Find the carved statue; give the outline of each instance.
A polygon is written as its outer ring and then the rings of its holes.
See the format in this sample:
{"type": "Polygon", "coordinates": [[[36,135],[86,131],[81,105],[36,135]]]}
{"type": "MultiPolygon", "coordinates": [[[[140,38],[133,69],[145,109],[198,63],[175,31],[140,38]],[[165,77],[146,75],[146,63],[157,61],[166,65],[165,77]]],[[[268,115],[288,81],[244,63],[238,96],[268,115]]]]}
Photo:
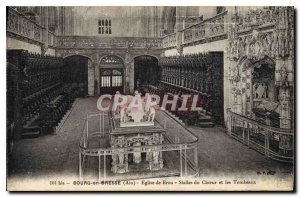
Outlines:
{"type": "Polygon", "coordinates": [[[286,87],[288,86],[288,76],[287,71],[285,67],[286,66],[282,66],[279,72],[281,77],[281,82],[280,80],[281,86],[286,87]]]}
{"type": "Polygon", "coordinates": [[[118,154],[118,163],[121,167],[124,163],[124,154],[118,154]]]}
{"type": "Polygon", "coordinates": [[[147,121],[149,121],[153,122],[155,117],[155,110],[153,106],[152,105],[149,109],[149,112],[147,121]]]}
{"type": "MultiPolygon", "coordinates": [[[[141,156],[141,152],[137,152],[133,153],[134,158],[133,156],[134,163],[139,164],[142,160],[141,156]]],[[[141,142],[136,142],[135,141],[134,146],[141,146],[141,142]]],[[[140,148],[136,148],[133,150],[137,151],[140,151],[140,148]]]]}
{"type": "Polygon", "coordinates": [[[135,91],[134,96],[128,95],[123,97],[125,98],[126,96],[127,101],[123,106],[119,106],[120,120],[120,125],[121,127],[132,126],[149,126],[154,124],[155,112],[155,110],[153,106],[148,109],[146,109],[146,105],[147,99],[152,99],[150,98],[148,93],[144,98],[141,98],[141,94],[137,91],[135,91]]]}
{"type": "Polygon", "coordinates": [[[127,107],[123,106],[120,111],[120,122],[125,122],[125,112],[126,108],[127,107]]]}
{"type": "MultiPolygon", "coordinates": [[[[124,154],[124,150],[123,149],[119,149],[121,150],[118,150],[118,153],[112,156],[113,162],[112,171],[115,173],[124,173],[128,172],[128,155],[126,154],[124,154]]],[[[120,148],[128,146],[126,145],[124,136],[119,136],[117,139],[113,140],[112,141],[112,147],[118,147],[120,148]]]]}

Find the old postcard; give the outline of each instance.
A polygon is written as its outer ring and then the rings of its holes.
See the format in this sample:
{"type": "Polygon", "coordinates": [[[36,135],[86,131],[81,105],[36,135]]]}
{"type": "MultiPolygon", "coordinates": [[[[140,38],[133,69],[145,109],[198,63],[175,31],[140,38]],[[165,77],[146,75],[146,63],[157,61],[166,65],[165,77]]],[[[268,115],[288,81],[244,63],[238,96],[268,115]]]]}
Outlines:
{"type": "Polygon", "coordinates": [[[6,93],[7,191],[294,191],[295,114],[294,7],[270,6],[259,7],[227,6],[69,6],[6,6],[6,67],[7,89],[6,93]]]}

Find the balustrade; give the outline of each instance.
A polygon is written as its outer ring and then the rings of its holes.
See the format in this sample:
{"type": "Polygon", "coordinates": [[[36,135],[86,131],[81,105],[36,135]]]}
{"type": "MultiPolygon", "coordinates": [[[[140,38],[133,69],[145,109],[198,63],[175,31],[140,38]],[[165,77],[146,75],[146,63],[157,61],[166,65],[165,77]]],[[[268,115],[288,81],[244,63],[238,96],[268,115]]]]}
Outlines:
{"type": "Polygon", "coordinates": [[[187,45],[194,42],[201,43],[214,42],[212,41],[222,40],[227,38],[226,21],[227,10],[213,17],[199,22],[193,25],[187,27],[179,32],[182,36],[179,37],[179,41],[177,38],[177,33],[168,34],[162,38],[162,48],[166,49],[169,48],[173,48],[177,47],[178,43],[182,43],[183,45],[187,45]]]}
{"type": "MultiPolygon", "coordinates": [[[[46,41],[43,37],[43,31],[47,31],[45,27],[42,26],[36,22],[32,20],[23,14],[14,9],[10,7],[8,7],[7,12],[7,32],[14,37],[16,37],[15,36],[24,38],[28,40],[28,39],[39,44],[42,44],[46,41]]],[[[48,44],[53,47],[55,47],[56,43],[56,36],[53,32],[48,31],[48,44]]]]}
{"type": "Polygon", "coordinates": [[[58,36],[56,40],[56,46],[59,48],[84,48],[88,49],[93,48],[119,48],[126,49],[130,48],[141,49],[161,49],[162,47],[162,38],[158,38],[136,37],[102,37],[100,38],[96,36],[58,36]]]}
{"type": "Polygon", "coordinates": [[[226,39],[227,34],[226,30],[225,21],[225,17],[227,13],[227,11],[225,11],[211,18],[209,18],[196,24],[195,24],[184,29],[182,31],[183,36],[182,37],[183,41],[182,42],[183,44],[187,44],[195,42],[201,42],[205,43],[206,42],[210,42],[222,39],[226,39]]]}
{"type": "Polygon", "coordinates": [[[228,108],[227,113],[228,117],[227,122],[229,135],[241,142],[247,146],[254,149],[259,152],[263,154],[267,157],[278,161],[285,162],[294,162],[294,134],[293,130],[283,129],[278,128],[267,125],[256,121],[247,117],[237,114],[229,110],[228,108]]]}
{"type": "Polygon", "coordinates": [[[162,38],[162,44],[163,48],[175,47],[177,43],[176,37],[176,33],[171,33],[173,34],[170,34],[162,38]]]}

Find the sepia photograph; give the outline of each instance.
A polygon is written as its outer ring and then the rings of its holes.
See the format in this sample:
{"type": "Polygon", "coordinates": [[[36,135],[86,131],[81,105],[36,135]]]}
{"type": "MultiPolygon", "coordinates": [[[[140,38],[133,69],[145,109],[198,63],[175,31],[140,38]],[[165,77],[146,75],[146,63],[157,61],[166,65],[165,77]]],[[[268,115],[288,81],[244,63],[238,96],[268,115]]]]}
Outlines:
{"type": "Polygon", "coordinates": [[[76,6],[28,6],[6,6],[6,191],[290,191],[295,191],[295,162],[296,158],[295,119],[296,105],[295,92],[295,10],[292,6],[160,6],[76,6]]]}

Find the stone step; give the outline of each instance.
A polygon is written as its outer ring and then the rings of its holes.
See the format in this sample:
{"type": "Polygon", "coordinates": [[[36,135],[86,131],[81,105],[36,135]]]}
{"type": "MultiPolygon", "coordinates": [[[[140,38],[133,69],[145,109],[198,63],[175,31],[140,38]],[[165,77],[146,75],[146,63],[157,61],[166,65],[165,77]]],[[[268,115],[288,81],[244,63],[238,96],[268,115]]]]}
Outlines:
{"type": "Polygon", "coordinates": [[[200,128],[205,128],[214,127],[214,122],[212,120],[211,116],[206,114],[202,114],[201,112],[200,116],[201,115],[200,117],[197,121],[197,126],[202,127],[200,128]]]}
{"type": "Polygon", "coordinates": [[[180,122],[183,123],[183,121],[176,115],[172,113],[171,112],[172,117],[173,117],[180,122]]]}
{"type": "Polygon", "coordinates": [[[34,129],[30,131],[26,131],[22,133],[22,138],[35,138],[39,136],[40,134],[40,133],[39,129],[34,129]]]}
{"type": "Polygon", "coordinates": [[[200,122],[204,122],[202,123],[208,122],[212,122],[212,118],[210,117],[206,117],[200,116],[202,117],[199,117],[197,121],[200,122]]]}
{"type": "Polygon", "coordinates": [[[23,126],[21,137],[22,135],[22,139],[23,138],[38,137],[40,135],[40,131],[38,121],[38,115],[35,115],[34,117],[23,126]]]}
{"type": "Polygon", "coordinates": [[[72,104],[69,110],[66,111],[63,117],[59,122],[55,128],[54,134],[55,132],[55,134],[60,131],[60,130],[71,113],[73,109],[73,108],[76,104],[78,101],[78,99],[75,99],[75,100],[72,104]]]}
{"type": "Polygon", "coordinates": [[[184,125],[186,124],[177,116],[171,112],[167,111],[167,113],[179,122],[184,125]]]}
{"type": "Polygon", "coordinates": [[[179,122],[184,125],[186,124],[179,118],[180,117],[175,116],[178,122],[179,122]]]}
{"type": "Polygon", "coordinates": [[[198,122],[196,125],[202,128],[206,128],[213,127],[215,126],[213,122],[198,122]]]}
{"type": "Polygon", "coordinates": [[[71,111],[72,110],[68,110],[64,115],[62,119],[61,119],[55,128],[55,133],[58,132],[65,122],[68,116],[71,111]]]}

